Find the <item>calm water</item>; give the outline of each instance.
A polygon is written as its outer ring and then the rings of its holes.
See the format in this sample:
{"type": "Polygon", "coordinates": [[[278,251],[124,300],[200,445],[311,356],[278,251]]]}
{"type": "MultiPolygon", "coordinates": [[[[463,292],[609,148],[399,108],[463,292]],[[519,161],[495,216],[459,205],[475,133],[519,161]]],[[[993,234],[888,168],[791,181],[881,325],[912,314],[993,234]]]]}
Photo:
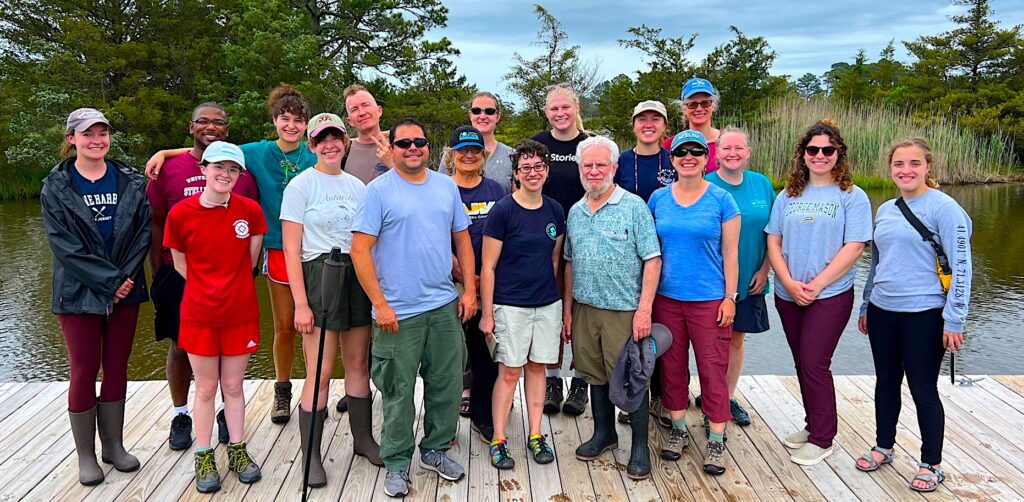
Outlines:
{"type": "MultiPolygon", "coordinates": [[[[1024,185],[993,185],[943,188],[964,206],[973,219],[974,279],[966,345],[957,358],[957,373],[985,374],[1018,373],[1023,371],[1024,341],[1024,233],[1018,225],[1024,220],[1024,185]]],[[[50,252],[46,241],[37,200],[0,202],[0,381],[67,380],[67,356],[56,318],[49,312],[50,294],[50,252]]],[[[792,359],[773,306],[769,300],[772,331],[748,337],[745,372],[749,374],[793,374],[792,359]]],[[[153,333],[151,303],[142,306],[129,372],[132,379],[163,379],[167,342],[156,343],[153,333]]],[[[834,372],[849,374],[870,374],[873,370],[867,339],[858,332],[853,316],[840,343],[833,365],[834,372]]],[[[273,335],[265,283],[258,281],[262,319],[261,347],[249,365],[249,376],[259,378],[274,378],[271,351],[273,335]]],[[[857,302],[858,306],[868,263],[867,254],[858,261],[857,302]]],[[[895,195],[894,190],[869,191],[874,206],[895,195]]],[[[301,356],[297,356],[293,376],[301,376],[301,356]]],[[[341,375],[341,366],[336,366],[335,373],[341,375]]]]}

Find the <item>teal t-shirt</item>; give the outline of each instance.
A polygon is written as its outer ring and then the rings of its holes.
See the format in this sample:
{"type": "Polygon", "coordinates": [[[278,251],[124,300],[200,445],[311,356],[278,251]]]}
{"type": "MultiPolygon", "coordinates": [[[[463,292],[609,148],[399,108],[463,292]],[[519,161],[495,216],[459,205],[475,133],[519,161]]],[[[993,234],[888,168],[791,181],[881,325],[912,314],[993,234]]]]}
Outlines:
{"type": "Polygon", "coordinates": [[[302,171],[316,164],[318,158],[308,147],[305,141],[301,141],[297,149],[283,153],[275,141],[262,140],[260,141],[239,145],[244,154],[247,169],[252,175],[259,189],[261,206],[267,220],[268,230],[264,237],[262,247],[272,249],[282,249],[280,211],[285,186],[302,171]]]}
{"type": "MultiPolygon", "coordinates": [[[[767,236],[764,230],[769,221],[776,194],[769,179],[761,173],[746,170],[743,174],[743,181],[737,186],[720,179],[717,171],[704,176],[708,181],[731,194],[739,209],[741,217],[741,227],[738,245],[738,254],[739,270],[737,286],[740,301],[748,296],[750,281],[765,259],[767,236]]],[[[769,285],[767,281],[763,293],[769,293],[769,285]]]]}

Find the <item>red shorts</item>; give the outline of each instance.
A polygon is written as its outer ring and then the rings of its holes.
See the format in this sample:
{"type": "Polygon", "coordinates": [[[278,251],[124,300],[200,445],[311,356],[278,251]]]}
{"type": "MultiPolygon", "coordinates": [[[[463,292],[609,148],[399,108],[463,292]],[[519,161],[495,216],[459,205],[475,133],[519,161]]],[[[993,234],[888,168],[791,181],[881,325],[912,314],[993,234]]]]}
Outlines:
{"type": "Polygon", "coordinates": [[[273,282],[280,284],[288,285],[289,283],[283,250],[265,248],[263,273],[273,282]]]}
{"type": "Polygon", "coordinates": [[[178,337],[178,346],[188,354],[208,357],[245,355],[257,352],[259,344],[259,322],[254,322],[228,326],[208,326],[181,320],[178,337]]]}

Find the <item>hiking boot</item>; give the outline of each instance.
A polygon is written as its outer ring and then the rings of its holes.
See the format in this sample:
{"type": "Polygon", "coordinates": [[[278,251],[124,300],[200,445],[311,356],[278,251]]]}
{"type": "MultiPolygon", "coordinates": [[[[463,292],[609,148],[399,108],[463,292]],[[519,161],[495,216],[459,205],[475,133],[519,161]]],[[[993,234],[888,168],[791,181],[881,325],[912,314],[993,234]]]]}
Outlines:
{"type": "Polygon", "coordinates": [[[247,451],[245,442],[234,443],[228,445],[229,469],[237,474],[240,482],[248,484],[261,480],[261,471],[259,466],[251,457],[247,451]]]}
{"type": "Polygon", "coordinates": [[[346,395],[341,397],[339,401],[337,402],[336,409],[338,413],[344,413],[348,411],[349,407],[349,403],[348,396],[346,395]]]}
{"type": "Polygon", "coordinates": [[[667,409],[664,408],[661,398],[656,396],[650,398],[649,414],[656,417],[657,422],[663,429],[671,429],[672,425],[671,418],[667,409]]]}
{"type": "Polygon", "coordinates": [[[202,451],[195,451],[194,458],[196,489],[201,493],[210,493],[218,491],[221,486],[220,477],[216,466],[213,448],[202,451]]]}
{"type": "Polygon", "coordinates": [[[561,378],[557,377],[546,377],[546,387],[544,407],[543,412],[547,414],[556,413],[560,411],[562,402],[564,398],[563,391],[563,382],[561,378]]]}
{"type": "Polygon", "coordinates": [[[809,433],[806,429],[801,429],[801,430],[790,434],[784,437],[783,442],[786,447],[793,449],[797,449],[808,443],[809,433]]]}
{"type": "Polygon", "coordinates": [[[217,413],[216,418],[216,422],[218,429],[218,441],[223,444],[227,444],[230,440],[230,436],[229,431],[226,420],[224,410],[222,409],[217,413]]]}
{"type": "Polygon", "coordinates": [[[648,430],[650,418],[648,409],[649,405],[649,397],[645,395],[641,404],[635,411],[630,414],[631,440],[631,448],[629,460],[627,466],[627,475],[630,479],[639,480],[649,477],[651,470],[651,465],[648,441],[648,430]]]}
{"type": "Polygon", "coordinates": [[[420,464],[423,468],[437,472],[441,478],[451,481],[456,481],[462,478],[465,473],[464,469],[454,460],[449,457],[446,450],[440,450],[434,449],[421,454],[420,460],[420,464]]]}
{"type": "Polygon", "coordinates": [[[96,406],[97,418],[97,427],[102,446],[101,459],[104,463],[113,464],[118,471],[125,472],[132,472],[139,469],[140,463],[138,459],[126,451],[123,444],[123,439],[125,399],[114,402],[98,402],[96,406]]]}
{"type": "Polygon", "coordinates": [[[587,392],[588,384],[581,378],[576,377],[572,379],[568,395],[562,408],[562,412],[574,416],[578,416],[583,413],[588,402],[587,392]]]}
{"type": "Polygon", "coordinates": [[[833,447],[823,448],[808,442],[795,451],[791,456],[791,461],[800,465],[811,466],[819,463],[833,453],[833,447]]]}
{"type": "Polygon", "coordinates": [[[353,437],[353,449],[355,454],[364,457],[372,464],[379,467],[384,465],[380,455],[380,447],[373,437],[372,426],[372,399],[368,397],[360,398],[348,396],[350,426],[353,437]]]}
{"type": "Polygon", "coordinates": [[[530,437],[527,443],[527,447],[531,452],[536,463],[541,464],[551,463],[554,459],[554,453],[547,441],[547,435],[536,435],[530,437]]]}
{"type": "Polygon", "coordinates": [[[500,470],[506,470],[513,469],[515,465],[514,459],[512,458],[507,449],[507,440],[499,440],[491,443],[489,447],[490,462],[492,466],[500,470]]]}
{"type": "Polygon", "coordinates": [[[300,405],[299,410],[300,445],[303,461],[302,468],[308,461],[309,467],[308,486],[315,488],[326,486],[327,482],[327,476],[322,464],[321,450],[324,422],[327,412],[326,408],[315,413],[303,410],[300,405]],[[312,453],[307,457],[310,446],[312,446],[312,453]],[[312,437],[310,433],[311,424],[313,428],[312,437]]]}
{"type": "Polygon", "coordinates": [[[673,427],[670,431],[667,439],[661,451],[662,458],[672,461],[678,460],[681,456],[682,450],[688,446],[690,438],[687,430],[673,427]]]}
{"type": "Polygon", "coordinates": [[[707,446],[708,452],[703,467],[704,471],[709,474],[717,476],[722,474],[726,471],[725,464],[725,446],[724,442],[710,441],[707,446]]]}
{"type": "Polygon", "coordinates": [[[493,439],[494,430],[493,425],[489,424],[479,423],[475,421],[471,421],[471,429],[477,433],[483,442],[489,445],[493,439]]]}
{"type": "Polygon", "coordinates": [[[288,422],[290,418],[290,402],[292,397],[291,390],[292,386],[291,382],[275,382],[274,387],[274,402],[271,415],[271,422],[278,424],[283,424],[288,422]]]}
{"type": "Polygon", "coordinates": [[[95,453],[96,415],[96,408],[94,407],[88,411],[80,413],[68,412],[78,458],[79,472],[79,480],[82,485],[89,486],[101,483],[104,479],[104,473],[98,464],[95,453]]]}
{"type": "Polygon", "coordinates": [[[730,399],[730,410],[733,422],[741,426],[745,426],[750,425],[751,421],[749,413],[742,407],[736,399],[730,399]]]}
{"type": "Polygon", "coordinates": [[[192,419],[187,413],[178,413],[172,420],[168,440],[170,449],[175,450],[182,450],[188,448],[191,444],[193,439],[191,434],[192,426],[192,419]]]}
{"type": "Polygon", "coordinates": [[[387,471],[383,490],[386,495],[390,497],[403,497],[409,493],[409,487],[411,483],[407,471],[387,471]]]}
{"type": "Polygon", "coordinates": [[[614,407],[609,398],[609,385],[590,385],[591,400],[594,423],[594,432],[592,437],[576,449],[575,454],[578,460],[590,461],[599,457],[604,451],[617,447],[617,435],[614,424],[614,407]]]}

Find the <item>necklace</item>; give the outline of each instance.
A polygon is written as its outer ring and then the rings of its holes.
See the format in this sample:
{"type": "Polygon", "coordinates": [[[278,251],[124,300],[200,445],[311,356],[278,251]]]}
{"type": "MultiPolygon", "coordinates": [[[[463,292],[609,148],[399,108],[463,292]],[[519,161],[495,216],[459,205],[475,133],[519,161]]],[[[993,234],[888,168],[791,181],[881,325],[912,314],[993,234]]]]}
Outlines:
{"type": "Polygon", "coordinates": [[[289,181],[289,172],[293,176],[300,171],[300,167],[299,161],[301,158],[301,145],[293,151],[295,154],[296,160],[289,159],[289,154],[283,151],[275,141],[275,146],[277,146],[283,158],[279,162],[283,170],[283,183],[286,187],[289,181]]]}
{"type": "Polygon", "coordinates": [[[222,207],[227,208],[229,204],[230,198],[230,194],[229,192],[228,197],[223,203],[219,203],[208,201],[205,197],[206,192],[205,191],[200,194],[199,200],[202,206],[207,208],[222,207]]]}

